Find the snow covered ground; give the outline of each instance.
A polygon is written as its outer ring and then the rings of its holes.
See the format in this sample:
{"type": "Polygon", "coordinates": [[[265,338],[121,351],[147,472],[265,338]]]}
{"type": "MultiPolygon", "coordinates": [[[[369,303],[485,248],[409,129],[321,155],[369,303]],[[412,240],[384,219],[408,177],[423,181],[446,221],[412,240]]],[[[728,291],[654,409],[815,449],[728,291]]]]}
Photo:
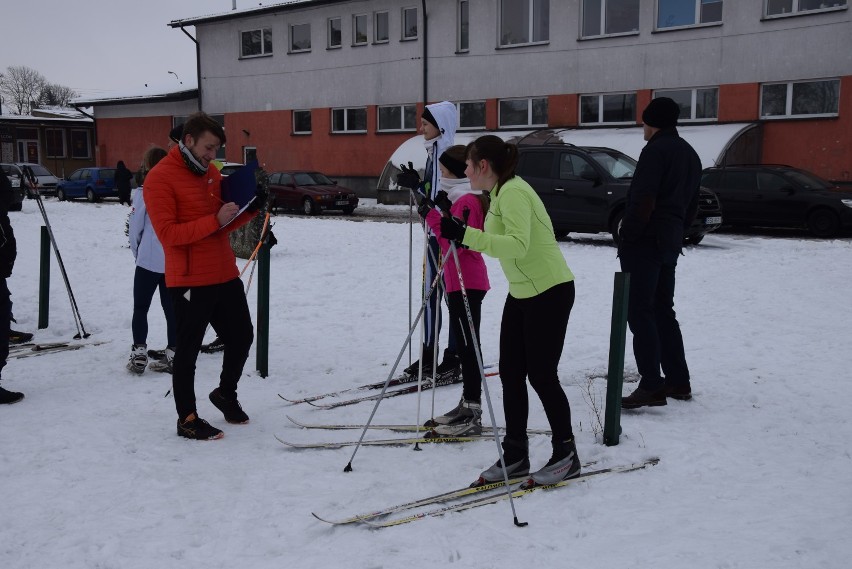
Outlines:
{"type": "MultiPolygon", "coordinates": [[[[287,421],[286,414],[311,422],[364,422],[373,403],[328,410],[284,403],[277,395],[303,396],[385,379],[408,331],[408,225],[284,216],[274,219],[279,245],[272,250],[270,377],[255,373],[253,350],[239,394],[252,422],[244,426],[227,425],[205,396],[216,384],[221,355],[201,355],[196,384],[200,415],[227,433],[223,440],[200,443],[177,438],[169,375],[131,376],[124,367],[130,345],[133,262],[122,231],[127,209],[116,204],[59,203],[52,199],[45,202],[90,340],[107,343],[75,351],[11,360],[3,371],[4,387],[26,393],[24,402],[0,410],[0,568],[158,568],[190,566],[216,568],[586,567],[721,568],[835,568],[847,566],[852,550],[852,475],[849,356],[852,336],[852,239],[827,240],[712,234],[681,258],[676,302],[693,377],[694,401],[623,414],[621,444],[602,446],[588,394],[603,398],[606,380],[586,378],[606,371],[615,252],[607,236],[584,235],[560,244],[577,280],[577,295],[559,373],[570,399],[581,460],[608,467],[660,456],[660,464],[643,471],[595,478],[558,491],[536,493],[515,502],[519,518],[530,526],[515,528],[508,502],[383,530],[361,526],[329,527],[310,514],[340,517],[466,485],[497,458],[493,441],[413,449],[361,447],[349,473],[342,472],[354,449],[297,451],[281,446],[272,433],[294,441],[357,439],[358,432],[302,430],[287,421]]],[[[34,331],[40,343],[68,339],[76,332],[58,268],[52,265],[49,329],[37,331],[39,229],[43,222],[32,200],[12,216],[20,254],[10,283],[20,330],[34,331]]],[[[507,287],[496,261],[487,261],[494,288],[485,299],[482,331],[485,361],[495,361],[500,314],[507,287]]],[[[374,422],[414,422],[418,416],[415,394],[382,402],[374,422]]],[[[455,405],[460,387],[437,389],[435,406],[440,414],[455,405]]],[[[148,343],[161,348],[165,338],[163,318],[154,306],[148,343]]],[[[549,438],[531,437],[533,469],[549,458],[549,438]]],[[[547,427],[542,408],[532,396],[530,427],[547,427]]],[[[491,396],[502,424],[500,382],[491,380],[491,396]]],[[[422,394],[420,421],[431,415],[432,392],[422,394]]],[[[628,345],[626,371],[636,371],[628,345]]],[[[374,430],[368,438],[392,435],[374,430]]]]}

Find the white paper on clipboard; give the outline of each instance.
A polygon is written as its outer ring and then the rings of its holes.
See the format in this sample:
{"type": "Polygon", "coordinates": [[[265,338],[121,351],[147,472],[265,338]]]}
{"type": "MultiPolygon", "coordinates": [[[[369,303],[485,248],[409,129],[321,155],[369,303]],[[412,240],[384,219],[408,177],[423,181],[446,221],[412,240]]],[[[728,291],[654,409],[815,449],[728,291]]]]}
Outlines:
{"type": "Polygon", "coordinates": [[[256,197],[252,197],[244,206],[242,206],[234,216],[219,227],[219,229],[222,229],[228,225],[232,222],[241,214],[246,211],[251,204],[255,201],[256,197]]]}

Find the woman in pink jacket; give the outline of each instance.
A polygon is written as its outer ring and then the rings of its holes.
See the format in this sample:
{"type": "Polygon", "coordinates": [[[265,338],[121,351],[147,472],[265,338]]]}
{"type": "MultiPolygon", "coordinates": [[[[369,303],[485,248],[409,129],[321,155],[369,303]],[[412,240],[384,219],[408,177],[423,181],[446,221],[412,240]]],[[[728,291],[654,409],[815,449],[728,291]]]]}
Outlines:
{"type": "MultiPolygon", "coordinates": [[[[446,414],[434,419],[435,432],[442,435],[457,436],[481,433],[481,387],[482,377],[476,355],[476,348],[471,333],[455,259],[450,254],[443,273],[449,308],[450,325],[454,328],[463,376],[463,395],[458,405],[446,414]]],[[[450,242],[441,236],[440,223],[442,215],[447,214],[466,220],[468,226],[482,229],[489,202],[488,196],[481,191],[472,189],[465,175],[465,146],[457,145],[449,148],[438,158],[441,171],[440,191],[434,208],[429,211],[425,219],[438,239],[443,257],[450,248],[450,242]]],[[[460,246],[457,251],[463,281],[469,305],[477,342],[479,337],[482,300],[490,287],[485,263],[480,253],[460,246]]]]}

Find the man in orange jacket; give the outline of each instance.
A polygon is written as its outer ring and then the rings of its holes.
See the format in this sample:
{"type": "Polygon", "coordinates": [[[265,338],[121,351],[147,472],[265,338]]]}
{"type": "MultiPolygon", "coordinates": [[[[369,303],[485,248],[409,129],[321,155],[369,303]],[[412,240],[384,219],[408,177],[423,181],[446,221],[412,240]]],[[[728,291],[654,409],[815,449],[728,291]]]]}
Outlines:
{"type": "Polygon", "coordinates": [[[219,386],[208,396],[229,423],[243,424],[249,421],[237,398],[237,388],[253,339],[253,326],[228,233],[250,221],[264,200],[256,199],[247,211],[234,218],[240,210],[236,203],[223,201],[220,188],[221,174],[211,162],[226,140],[223,128],[205,113],[199,112],[189,117],[184,125],[182,139],[149,173],[145,181],[144,199],[153,227],[164,249],[166,283],[172,296],[176,316],[177,342],[173,364],[173,392],[178,415],[177,434],[190,439],[205,440],[222,438],[223,432],[198,417],[194,385],[196,361],[208,323],[220,331],[225,347],[219,386]]]}

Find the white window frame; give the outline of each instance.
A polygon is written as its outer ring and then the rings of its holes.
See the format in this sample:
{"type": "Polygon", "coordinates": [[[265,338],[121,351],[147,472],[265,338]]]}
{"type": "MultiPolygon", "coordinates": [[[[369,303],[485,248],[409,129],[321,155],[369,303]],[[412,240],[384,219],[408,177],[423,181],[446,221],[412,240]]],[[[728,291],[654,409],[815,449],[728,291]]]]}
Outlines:
{"type": "Polygon", "coordinates": [[[485,113],[483,113],[483,122],[481,125],[469,126],[461,126],[461,120],[462,112],[461,105],[482,105],[485,111],[486,105],[486,100],[474,100],[472,101],[463,101],[455,103],[458,119],[457,131],[476,130],[482,130],[486,128],[486,120],[485,113]]]}
{"type": "Polygon", "coordinates": [[[841,84],[839,78],[831,78],[827,79],[821,79],[785,82],[770,82],[761,84],[760,89],[760,118],[768,120],[811,118],[834,117],[839,116],[839,110],[841,97],[840,90],[841,84]],[[836,82],[838,91],[837,100],[838,109],[835,112],[807,114],[792,114],[794,89],[796,85],[800,85],[808,83],[818,83],[820,82],[836,82]],[[786,85],[786,91],[785,110],[784,114],[774,115],[766,115],[764,112],[764,88],[771,85],[786,85]]]}
{"type": "Polygon", "coordinates": [[[376,120],[377,132],[413,132],[417,130],[417,108],[416,104],[403,104],[401,105],[382,105],[377,107],[376,120]],[[381,121],[381,113],[382,109],[390,109],[395,108],[400,109],[400,124],[393,128],[382,128],[381,121]],[[405,126],[406,109],[410,112],[410,116],[412,117],[411,126],[405,126]]]}
{"type": "Polygon", "coordinates": [[[603,124],[610,125],[636,125],[637,98],[635,91],[630,92],[600,93],[581,94],[578,99],[578,117],[580,125],[599,125],[603,124]],[[626,96],[632,95],[634,98],[634,116],[630,119],[623,121],[604,121],[604,97],[619,96],[626,96]],[[584,97],[598,97],[598,116],[596,121],[583,121],[582,112],[582,102],[584,97]]]}
{"type": "Polygon", "coordinates": [[[390,37],[390,18],[389,11],[385,10],[375,11],[373,15],[373,44],[382,44],[389,43],[390,37]],[[380,39],[378,36],[380,28],[379,21],[380,16],[384,16],[385,20],[385,37],[380,39]]]}
{"type": "Polygon", "coordinates": [[[671,97],[671,92],[690,92],[690,115],[692,116],[687,117],[682,113],[679,118],[679,122],[697,122],[718,121],[719,101],[719,87],[709,87],[684,88],[680,89],[665,89],[655,90],[653,94],[653,98],[664,97],[671,97]],[[713,90],[716,92],[716,108],[714,117],[696,117],[698,97],[699,91],[706,91],[713,90]]]}
{"type": "Polygon", "coordinates": [[[349,112],[355,110],[363,110],[365,114],[365,120],[368,115],[367,107],[337,107],[331,109],[331,132],[337,134],[360,133],[366,133],[366,119],[365,122],[365,129],[349,129],[349,112]],[[334,119],[334,112],[344,111],[343,112],[344,125],[343,130],[335,130],[334,119]]]}
{"type": "Polygon", "coordinates": [[[543,123],[533,122],[533,109],[534,101],[539,100],[544,100],[547,105],[547,97],[530,97],[528,98],[506,98],[498,100],[498,128],[504,129],[534,127],[544,127],[548,126],[547,119],[543,123]],[[527,122],[524,124],[503,124],[503,121],[501,103],[510,101],[527,101],[527,122]]]}
{"type": "Polygon", "coordinates": [[[294,109],[292,112],[292,134],[303,135],[312,134],[312,113],[310,109],[294,109]],[[307,130],[297,130],[297,125],[296,114],[299,113],[307,113],[308,117],[311,122],[311,129],[307,130]]]}
{"type": "Polygon", "coordinates": [[[240,59],[247,59],[261,57],[268,57],[273,55],[274,48],[272,34],[272,30],[269,26],[264,28],[256,28],[248,30],[239,31],[239,43],[240,59]],[[261,52],[257,54],[249,54],[247,55],[243,53],[243,38],[244,34],[258,32],[258,30],[261,34],[261,39],[260,44],[261,52]],[[265,46],[266,44],[265,39],[268,34],[269,37],[270,49],[267,53],[265,46]]]}
{"type": "Polygon", "coordinates": [[[581,12],[579,20],[580,30],[580,39],[587,39],[605,37],[613,37],[629,35],[638,35],[639,31],[638,27],[640,18],[641,10],[640,0],[635,0],[636,4],[636,28],[632,30],[610,33],[606,31],[608,6],[614,0],[596,0],[600,2],[600,28],[597,34],[586,34],[584,29],[585,21],[586,4],[590,0],[581,0],[581,12]]]}
{"type": "Polygon", "coordinates": [[[654,15],[654,31],[659,32],[684,29],[689,28],[717,26],[722,25],[724,13],[724,0],[711,0],[712,3],[717,3],[722,4],[722,14],[719,19],[711,22],[701,22],[701,8],[704,0],[681,0],[694,2],[693,23],[673,26],[659,26],[659,6],[660,0],[655,0],[654,5],[655,10],[654,15]]]}
{"type": "Polygon", "coordinates": [[[368,14],[364,13],[365,14],[353,14],[352,19],[352,46],[361,46],[368,45],[369,41],[368,24],[368,14]],[[363,18],[364,28],[364,41],[358,41],[358,20],[363,18]]]}
{"type": "Polygon", "coordinates": [[[297,23],[289,24],[289,53],[302,53],[311,52],[312,37],[311,36],[311,26],[310,22],[301,22],[297,23]],[[303,27],[307,25],[308,33],[308,42],[309,44],[307,48],[296,48],[294,44],[294,28],[303,27]]]}
{"type": "Polygon", "coordinates": [[[497,32],[498,34],[497,43],[499,49],[512,48],[533,45],[549,44],[550,10],[550,0],[499,0],[499,12],[497,32]],[[528,2],[529,16],[529,26],[527,30],[527,41],[515,43],[503,43],[502,33],[503,27],[503,19],[504,1],[523,1],[528,2]],[[548,10],[548,19],[545,31],[547,35],[546,39],[534,39],[534,31],[536,18],[535,11],[537,1],[546,3],[548,10]]]}
{"type": "Polygon", "coordinates": [[[457,6],[457,53],[467,53],[470,49],[470,0],[459,0],[457,6]]]}
{"type": "Polygon", "coordinates": [[[327,34],[327,49],[338,49],[342,48],[343,39],[342,34],[342,17],[333,17],[327,19],[327,24],[326,28],[327,34]],[[332,43],[332,24],[335,20],[338,24],[340,34],[339,41],[336,45],[332,43]]]}
{"type": "Polygon", "coordinates": [[[68,152],[65,129],[63,128],[45,128],[44,136],[45,140],[44,149],[45,147],[45,154],[46,158],[66,158],[68,152]],[[61,142],[61,154],[54,155],[50,154],[48,150],[47,137],[48,132],[52,131],[57,131],[59,134],[61,142]]]}
{"type": "Polygon", "coordinates": [[[401,10],[401,41],[411,41],[419,39],[419,32],[418,7],[403,7],[401,10]],[[406,26],[407,16],[410,12],[414,12],[415,33],[412,35],[408,35],[408,31],[406,26]]]}
{"type": "Polygon", "coordinates": [[[811,9],[801,9],[801,4],[803,0],[791,0],[791,11],[769,14],[770,0],[764,0],[764,5],[763,10],[764,18],[770,19],[775,18],[781,18],[793,16],[806,15],[831,11],[845,10],[849,8],[847,0],[827,0],[824,4],[834,4],[829,6],[811,9]]]}

